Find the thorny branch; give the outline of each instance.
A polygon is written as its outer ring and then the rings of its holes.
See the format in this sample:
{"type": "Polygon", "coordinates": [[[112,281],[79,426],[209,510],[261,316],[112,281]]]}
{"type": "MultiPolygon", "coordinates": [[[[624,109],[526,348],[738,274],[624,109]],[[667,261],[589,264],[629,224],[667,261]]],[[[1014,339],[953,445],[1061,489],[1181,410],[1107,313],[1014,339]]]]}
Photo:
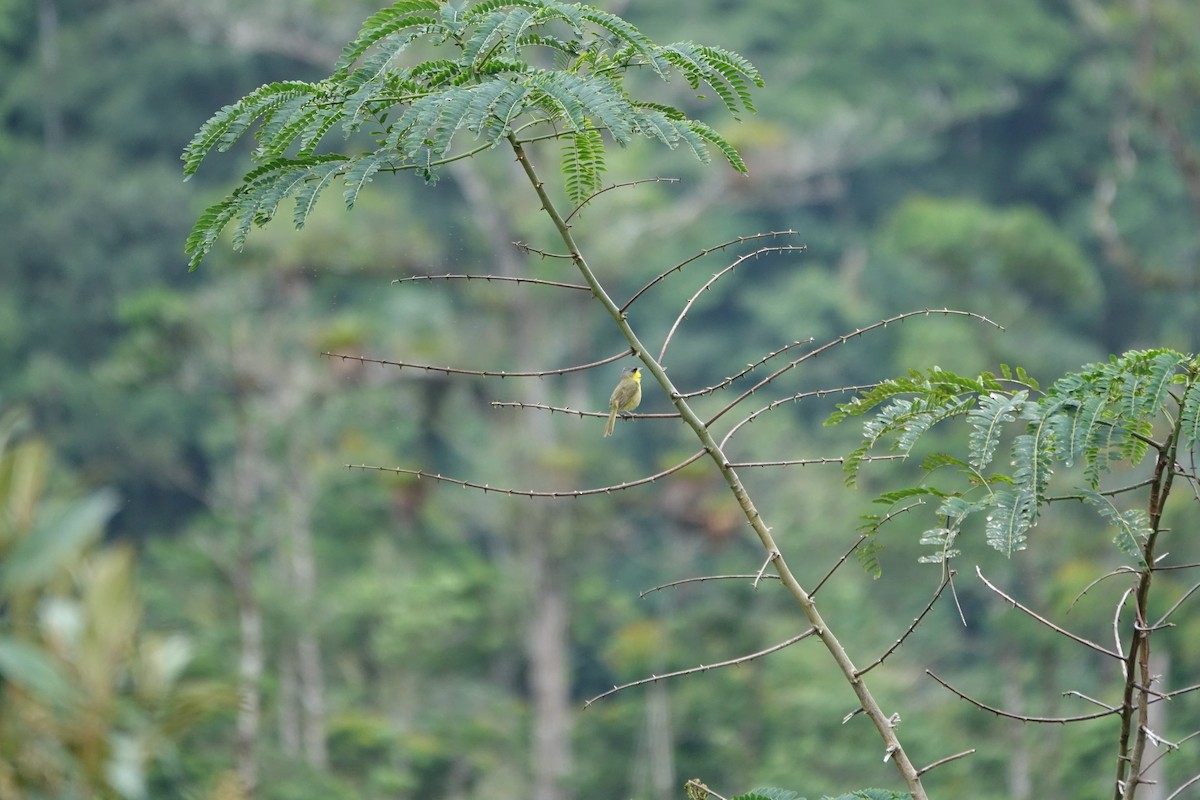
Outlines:
{"type": "Polygon", "coordinates": [[[648,684],[663,680],[746,663],[786,648],[816,633],[816,628],[809,628],[804,632],[771,647],[751,654],[711,664],[698,666],[660,675],[652,675],[648,677],[617,686],[586,701],[583,708],[587,708],[598,701],[626,689],[648,684]]]}

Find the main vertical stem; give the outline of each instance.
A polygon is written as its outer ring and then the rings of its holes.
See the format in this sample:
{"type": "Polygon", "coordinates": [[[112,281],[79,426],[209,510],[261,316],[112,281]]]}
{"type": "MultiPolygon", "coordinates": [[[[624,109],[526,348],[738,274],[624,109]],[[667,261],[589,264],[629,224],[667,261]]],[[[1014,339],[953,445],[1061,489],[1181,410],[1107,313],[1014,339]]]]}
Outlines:
{"type": "Polygon", "coordinates": [[[568,249],[572,260],[597,299],[611,315],[638,358],[667,394],[685,422],[690,426],[718,468],[773,564],[782,583],[797,602],[859,700],[862,708],[883,739],[887,756],[894,763],[914,800],[926,800],[926,795],[918,773],[896,735],[893,722],[884,713],[870,692],[844,648],[823,619],[811,597],[797,580],[784,559],[772,535],[736,472],[705,425],[673,385],[660,365],[640,341],[619,308],[606,293],[580,251],[567,224],[552,202],[520,142],[511,133],[508,138],[518,161],[542,203],[542,208],[552,221],[568,249]]]}

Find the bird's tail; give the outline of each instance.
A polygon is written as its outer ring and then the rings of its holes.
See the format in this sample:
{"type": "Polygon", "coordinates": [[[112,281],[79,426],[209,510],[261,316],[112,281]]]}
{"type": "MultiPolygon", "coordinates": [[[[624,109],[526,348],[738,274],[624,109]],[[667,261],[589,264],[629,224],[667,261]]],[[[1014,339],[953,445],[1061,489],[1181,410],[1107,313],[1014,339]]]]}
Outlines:
{"type": "Polygon", "coordinates": [[[610,409],[610,414],[609,414],[603,436],[605,437],[611,436],[614,430],[617,412],[617,408],[615,404],[610,409]]]}

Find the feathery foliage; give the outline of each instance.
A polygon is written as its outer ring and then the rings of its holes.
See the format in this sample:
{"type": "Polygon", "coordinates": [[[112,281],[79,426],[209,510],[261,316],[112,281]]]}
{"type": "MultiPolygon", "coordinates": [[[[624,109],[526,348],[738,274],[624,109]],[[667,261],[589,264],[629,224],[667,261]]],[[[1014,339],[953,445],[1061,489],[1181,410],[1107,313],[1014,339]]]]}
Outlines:
{"type": "Polygon", "coordinates": [[[580,204],[598,189],[605,166],[605,137],[622,147],[640,135],[674,148],[682,145],[706,163],[714,146],[735,169],[744,173],[747,167],[733,146],[710,126],[669,105],[629,96],[622,78],[631,69],[648,70],[664,80],[680,75],[696,93],[711,91],[734,118],[754,110],[750,88],[764,85],[757,68],[735,52],[690,42],[656,45],[626,20],[590,6],[549,0],[486,0],[462,7],[436,0],[401,0],[367,18],[356,38],[345,47],[330,77],[320,82],[287,81],[265,85],[217,112],[203,125],[182,154],[185,176],[194,174],[211,151],[226,152],[252,128],[257,146],[251,155],[260,164],[244,177],[242,185],[202,213],[185,245],[193,270],[211,250],[225,227],[236,220],[232,244],[240,249],[251,227],[267,223],[285,198],[295,198],[293,223],[302,228],[322,190],[334,179],[342,179],[347,208],[378,172],[415,171],[429,183],[437,180],[440,166],[510,141],[515,143],[559,139],[564,188],[570,202],[580,204]],[[321,150],[335,127],[363,151],[345,154],[321,150]],[[407,65],[403,58],[419,42],[434,47],[439,57],[407,65]]]}
{"type": "MultiPolygon", "coordinates": [[[[909,456],[935,425],[960,418],[968,427],[965,456],[939,452],[924,458],[920,485],[883,493],[876,501],[890,507],[914,497],[935,496],[943,499],[936,512],[941,524],[922,533],[921,542],[936,549],[922,561],[941,562],[958,554],[955,543],[967,520],[982,512],[987,545],[1007,555],[1025,548],[1027,534],[1036,524],[1056,468],[1070,469],[1080,464],[1085,486],[1075,487],[1070,497],[1085,501],[1118,530],[1114,541],[1123,554],[1141,560],[1143,544],[1153,531],[1147,511],[1119,506],[1120,489],[1107,489],[1101,484],[1116,464],[1136,469],[1152,451],[1173,465],[1200,440],[1200,371],[1194,358],[1167,349],[1130,352],[1065,375],[1043,392],[1027,374],[1002,367],[1000,378],[988,373],[972,379],[936,369],[882,382],[864,394],[838,406],[827,425],[862,415],[864,441],[845,461],[847,483],[854,484],[869,453],[885,444],[894,452],[909,456]],[[1009,472],[986,474],[1005,442],[1010,452],[1009,472]],[[934,487],[934,478],[952,472],[952,483],[934,487]]],[[[877,565],[877,548],[871,549],[871,565],[877,565]]]]}

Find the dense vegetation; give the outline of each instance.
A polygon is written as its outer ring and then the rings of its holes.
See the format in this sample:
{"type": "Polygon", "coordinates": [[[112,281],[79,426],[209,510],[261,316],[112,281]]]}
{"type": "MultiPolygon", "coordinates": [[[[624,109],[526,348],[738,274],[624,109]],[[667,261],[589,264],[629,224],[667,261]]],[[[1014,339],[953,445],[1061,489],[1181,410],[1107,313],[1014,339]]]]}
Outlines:
{"type": "MultiPolygon", "coordinates": [[[[250,236],[241,255],[220,244],[193,274],[180,250],[191,221],[224,194],[245,160],[214,158],[184,187],[176,156],[211,112],[269,81],[324,77],[371,6],[328,11],[320,2],[259,3],[215,13],[164,0],[103,7],[45,0],[36,9],[0,2],[0,90],[3,230],[0,401],[29,412],[25,432],[6,416],[4,561],[43,565],[18,582],[5,574],[4,720],[38,719],[36,738],[1,730],[6,785],[29,796],[81,786],[123,796],[234,796],[248,779],[261,797],[528,796],[677,796],[689,776],[730,794],[766,783],[814,795],[895,780],[849,721],[853,695],[822,677],[817,650],[804,643],[758,662],[626,692],[579,712],[581,702],[624,680],[753,652],[800,632],[774,586],[693,584],[638,597],[638,591],[688,575],[755,572],[762,562],[713,474],[697,469],[663,485],[597,498],[543,501],[472,493],[400,476],[345,471],[344,463],[414,465],[495,485],[566,491],[641,478],[690,453],[671,423],[639,419],[602,444],[596,420],[492,406],[497,400],[601,410],[612,372],[504,382],[320,357],[323,351],[474,369],[539,370],[617,354],[625,344],[578,301],[529,288],[388,281],[463,272],[569,280],[561,262],[511,248],[514,239],[553,250],[537,205],[501,188],[518,177],[506,158],[456,163],[436,186],[379,172],[348,215],[327,200],[296,235],[284,219],[250,236]],[[66,689],[87,647],[105,664],[83,699],[66,689]],[[39,518],[60,533],[42,554],[17,544],[39,518]],[[138,598],[107,587],[130,585],[130,546],[138,551],[138,598]],[[63,630],[90,631],[68,648],[63,630]]],[[[618,11],[657,40],[695,39],[743,52],[765,76],[756,114],[730,125],[675,80],[666,98],[740,149],[749,178],[639,144],[608,152],[607,180],[681,176],[599,196],[574,227],[626,297],[671,264],[744,234],[793,228],[809,252],[748,262],[695,306],[670,356],[676,385],[708,386],[790,341],[826,341],[912,307],[967,307],[1005,325],[1002,335],[965,320],[913,320],[845,342],[796,370],[791,392],[868,382],[935,365],[969,375],[1014,362],[1045,381],[1136,346],[1196,350],[1200,14],[1190,3],[1010,3],[1002,13],[917,0],[834,5],[777,1],[752,4],[691,3],[684,18],[659,4],[625,3],[618,11]]],[[[979,751],[928,774],[933,796],[1108,797],[1111,736],[1097,726],[1030,730],[972,709],[921,674],[926,667],[993,705],[1037,716],[1069,715],[1110,684],[1064,641],[1021,618],[971,575],[959,576],[957,609],[943,602],[874,679],[886,705],[904,708],[903,737],[928,763],[960,740],[979,751]]],[[[855,653],[885,650],[938,587],[943,573],[918,561],[928,520],[904,512],[873,536],[867,573],[842,570],[824,589],[855,653]]],[[[1061,616],[1093,579],[1126,560],[1085,507],[1054,505],[1038,525],[1048,535],[1008,562],[987,549],[983,527],[953,543],[992,580],[1018,589],[1025,604],[1061,616]]],[[[837,466],[809,466],[750,476],[793,538],[782,543],[809,584],[854,543],[873,496],[897,484],[868,468],[849,491],[837,466]]],[[[740,435],[739,459],[839,455],[862,441],[852,426],[820,427],[841,397],[809,397],[760,417],[740,435]]],[[[661,339],[686,296],[747,247],[709,255],[696,275],[639,299],[638,321],[661,339]]],[[[1179,686],[1197,683],[1196,616],[1182,616],[1156,667],[1179,686]]],[[[1091,589],[1073,605],[1082,636],[1107,641],[1113,597],[1091,589]]],[[[1195,696],[1173,701],[1156,729],[1172,742],[1200,727],[1195,696]]],[[[1164,572],[1158,602],[1168,609],[1193,584],[1164,572]]],[[[1163,787],[1188,779],[1186,757],[1164,760],[1163,787]]],[[[1176,563],[1200,561],[1194,538],[1171,541],[1176,563]]],[[[1182,505],[1163,525],[1185,534],[1193,511],[1182,505]]],[[[643,412],[669,411],[666,399],[647,392],[643,412]]]]}

